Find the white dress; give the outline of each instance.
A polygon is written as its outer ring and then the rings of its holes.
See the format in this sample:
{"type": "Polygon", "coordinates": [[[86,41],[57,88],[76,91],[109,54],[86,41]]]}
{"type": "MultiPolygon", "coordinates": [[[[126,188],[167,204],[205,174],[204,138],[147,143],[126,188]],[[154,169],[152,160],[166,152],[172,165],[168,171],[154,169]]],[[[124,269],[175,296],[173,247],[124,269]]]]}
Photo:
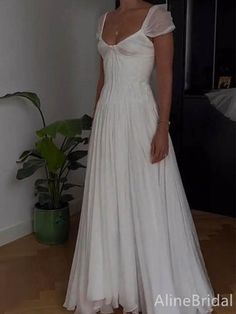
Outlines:
{"type": "Polygon", "coordinates": [[[166,158],[155,164],[150,163],[150,144],[156,128],[158,117],[157,105],[149,83],[150,76],[154,66],[154,45],[147,36],[152,37],[172,31],[175,27],[170,13],[164,5],[153,5],[149,10],[140,30],[115,45],[110,45],[103,40],[102,34],[106,13],[100,17],[97,30],[98,50],[104,60],[105,82],[98,101],[90,137],[82,207],[77,240],[64,307],[81,314],[93,314],[99,311],[103,313],[112,313],[120,304],[125,312],[149,314],[205,314],[213,310],[209,302],[195,306],[170,306],[170,297],[192,298],[193,294],[201,297],[213,297],[214,293],[204,263],[190,209],[188,204],[178,168],[172,142],[169,135],[169,152],[166,158]],[[163,305],[164,299],[169,297],[169,302],[163,305]]]}

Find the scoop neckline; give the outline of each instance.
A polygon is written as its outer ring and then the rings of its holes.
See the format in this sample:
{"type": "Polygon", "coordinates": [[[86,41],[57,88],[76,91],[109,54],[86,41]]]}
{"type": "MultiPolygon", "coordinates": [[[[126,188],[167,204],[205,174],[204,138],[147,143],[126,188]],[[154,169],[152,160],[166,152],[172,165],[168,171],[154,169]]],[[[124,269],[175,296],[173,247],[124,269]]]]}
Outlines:
{"type": "Polygon", "coordinates": [[[108,46],[113,47],[117,46],[122,42],[137,34],[142,31],[151,12],[154,6],[155,7],[159,5],[157,4],[153,5],[151,5],[147,11],[147,14],[146,14],[144,19],[142,23],[141,22],[141,26],[138,30],[124,38],[117,43],[115,44],[108,44],[103,38],[103,32],[106,19],[108,13],[110,13],[110,11],[106,11],[104,15],[101,29],[100,34],[100,39],[108,46]]]}

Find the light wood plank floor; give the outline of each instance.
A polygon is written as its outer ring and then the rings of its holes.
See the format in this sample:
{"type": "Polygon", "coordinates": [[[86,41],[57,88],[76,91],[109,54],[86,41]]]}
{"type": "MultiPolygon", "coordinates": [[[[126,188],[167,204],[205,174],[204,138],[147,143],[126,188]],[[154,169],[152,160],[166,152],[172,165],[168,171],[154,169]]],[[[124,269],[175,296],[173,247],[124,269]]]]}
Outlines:
{"type": "MultiPolygon", "coordinates": [[[[65,310],[62,306],[64,300],[68,278],[78,227],[78,218],[73,216],[70,240],[64,245],[50,247],[42,245],[36,242],[34,235],[27,236],[0,248],[0,314],[48,314],[71,313],[65,310]]],[[[236,245],[235,219],[218,215],[196,211],[192,211],[193,215],[199,237],[202,250],[210,278],[216,293],[228,298],[231,293],[233,294],[233,307],[215,307],[214,314],[236,314],[236,282],[235,278],[236,262],[235,257],[236,245]]],[[[116,314],[121,313],[121,309],[116,311],[116,314]]]]}

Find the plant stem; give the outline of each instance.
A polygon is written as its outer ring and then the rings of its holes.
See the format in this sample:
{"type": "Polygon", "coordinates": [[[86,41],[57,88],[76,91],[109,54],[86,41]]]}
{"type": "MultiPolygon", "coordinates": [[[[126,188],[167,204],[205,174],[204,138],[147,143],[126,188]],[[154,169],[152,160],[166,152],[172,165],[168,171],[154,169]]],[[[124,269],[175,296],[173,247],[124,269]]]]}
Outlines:
{"type": "Polygon", "coordinates": [[[65,137],[61,145],[60,150],[62,151],[65,143],[67,139],[67,137],[65,137]]]}
{"type": "MultiPolygon", "coordinates": [[[[61,196],[64,186],[65,182],[63,182],[61,188],[60,189],[60,193],[59,191],[60,196],[61,196]]],[[[66,179],[70,171],[70,169],[67,169],[67,173],[65,177],[66,179]]]]}
{"type": "MultiPolygon", "coordinates": [[[[62,166],[61,167],[59,174],[59,179],[60,179],[63,173],[67,166],[65,166],[67,161],[67,158],[66,158],[62,166]]],[[[79,144],[80,143],[76,143],[69,151],[67,155],[68,156],[79,144]]]]}

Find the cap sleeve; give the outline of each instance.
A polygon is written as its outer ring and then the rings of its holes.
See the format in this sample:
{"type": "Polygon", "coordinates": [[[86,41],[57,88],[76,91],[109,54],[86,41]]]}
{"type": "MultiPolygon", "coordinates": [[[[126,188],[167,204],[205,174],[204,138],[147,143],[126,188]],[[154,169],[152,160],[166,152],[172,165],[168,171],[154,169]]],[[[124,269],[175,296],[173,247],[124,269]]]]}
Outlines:
{"type": "Polygon", "coordinates": [[[105,13],[101,15],[100,15],[97,21],[96,37],[96,39],[99,39],[101,34],[103,21],[105,13]]]}
{"type": "Polygon", "coordinates": [[[145,35],[151,37],[155,37],[172,31],[176,28],[173,22],[172,16],[170,11],[167,10],[167,6],[166,4],[162,4],[160,5],[154,5],[153,9],[148,17],[144,26],[144,31],[145,35]]]}

